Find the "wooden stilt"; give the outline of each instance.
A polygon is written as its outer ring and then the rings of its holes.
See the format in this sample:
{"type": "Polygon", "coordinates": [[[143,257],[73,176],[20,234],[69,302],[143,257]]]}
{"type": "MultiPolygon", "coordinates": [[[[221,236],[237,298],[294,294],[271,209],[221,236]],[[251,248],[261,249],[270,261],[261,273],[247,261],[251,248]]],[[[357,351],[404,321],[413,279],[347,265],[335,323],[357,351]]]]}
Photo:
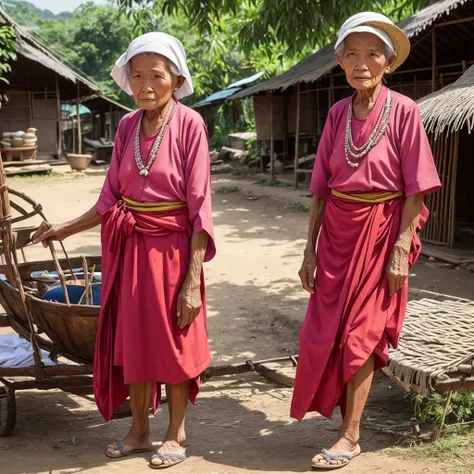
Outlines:
{"type": "Polygon", "coordinates": [[[298,189],[298,169],[299,149],[299,145],[300,123],[300,84],[301,83],[297,82],[296,87],[297,94],[296,95],[296,119],[295,142],[295,147],[294,168],[294,189],[298,189]]]}
{"type": "Polygon", "coordinates": [[[273,96],[271,91],[270,91],[268,96],[269,104],[269,117],[270,139],[270,174],[272,178],[274,175],[274,141],[273,118],[273,96]]]}
{"type": "Polygon", "coordinates": [[[55,74],[56,97],[57,111],[57,154],[59,159],[62,154],[62,130],[61,121],[62,115],[61,108],[60,93],[58,80],[58,76],[59,75],[55,74]]]}

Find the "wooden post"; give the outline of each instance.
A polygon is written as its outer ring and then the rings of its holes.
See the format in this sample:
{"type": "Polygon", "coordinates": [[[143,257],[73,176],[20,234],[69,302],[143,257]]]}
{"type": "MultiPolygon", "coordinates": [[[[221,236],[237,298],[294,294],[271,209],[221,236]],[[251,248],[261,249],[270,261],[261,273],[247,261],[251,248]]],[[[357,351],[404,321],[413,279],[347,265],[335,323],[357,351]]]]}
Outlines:
{"type": "Polygon", "coordinates": [[[435,92],[437,88],[437,59],[436,55],[437,51],[436,46],[436,29],[433,25],[432,32],[432,92],[435,92]]]}
{"type": "Polygon", "coordinates": [[[296,87],[296,119],[295,142],[295,146],[294,169],[294,189],[298,189],[298,169],[299,149],[299,145],[300,123],[300,84],[301,83],[297,82],[296,87]]]}
{"type": "Polygon", "coordinates": [[[268,97],[269,101],[269,116],[270,138],[270,174],[272,178],[274,175],[274,141],[273,118],[273,96],[271,90],[268,97]]]}
{"type": "Polygon", "coordinates": [[[78,151],[77,152],[78,154],[82,154],[82,131],[80,113],[80,85],[78,81],[77,84],[77,88],[76,107],[77,121],[76,119],[77,127],[77,147],[78,151]]]}
{"type": "Polygon", "coordinates": [[[62,153],[62,132],[61,121],[62,115],[61,108],[60,93],[58,80],[58,76],[56,73],[55,76],[56,93],[57,111],[57,150],[58,158],[60,158],[62,153]]]}
{"type": "Polygon", "coordinates": [[[72,143],[72,152],[73,154],[77,153],[76,144],[76,133],[74,119],[75,118],[71,117],[71,121],[72,143]]]}

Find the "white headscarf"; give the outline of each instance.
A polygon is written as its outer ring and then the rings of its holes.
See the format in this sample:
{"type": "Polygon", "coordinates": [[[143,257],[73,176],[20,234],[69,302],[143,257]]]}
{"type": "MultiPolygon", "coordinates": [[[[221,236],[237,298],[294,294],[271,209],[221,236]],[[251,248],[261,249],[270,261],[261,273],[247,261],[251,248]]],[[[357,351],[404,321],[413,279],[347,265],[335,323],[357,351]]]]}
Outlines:
{"type": "Polygon", "coordinates": [[[390,50],[392,53],[395,52],[395,47],[393,42],[389,35],[383,31],[377,28],[371,26],[365,25],[365,23],[374,21],[393,24],[393,22],[387,17],[381,14],[373,12],[362,12],[349,18],[341,27],[335,47],[336,51],[349,34],[361,32],[371,33],[379,37],[390,50]]]}
{"type": "Polygon", "coordinates": [[[168,34],[161,32],[152,32],[140,36],[133,40],[126,51],[117,61],[111,73],[112,77],[121,89],[130,95],[133,95],[129,83],[130,67],[129,62],[135,56],[144,53],[154,53],[162,55],[169,59],[179,75],[184,76],[185,80],[182,86],[175,93],[176,98],[179,99],[191,95],[194,90],[191,76],[186,61],[186,56],[184,48],[181,42],[176,38],[168,34]]]}

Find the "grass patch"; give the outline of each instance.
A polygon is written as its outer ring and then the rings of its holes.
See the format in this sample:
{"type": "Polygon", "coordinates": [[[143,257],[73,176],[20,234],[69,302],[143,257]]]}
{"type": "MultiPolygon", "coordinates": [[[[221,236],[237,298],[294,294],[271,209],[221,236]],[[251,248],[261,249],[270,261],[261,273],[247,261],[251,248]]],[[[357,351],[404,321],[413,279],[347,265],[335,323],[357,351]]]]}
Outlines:
{"type": "Polygon", "coordinates": [[[274,178],[269,178],[271,179],[261,180],[255,181],[253,184],[270,187],[287,187],[287,185],[278,181],[278,180],[274,178]]]}
{"type": "Polygon", "coordinates": [[[241,191],[241,190],[239,187],[235,186],[222,186],[218,188],[217,187],[216,192],[222,194],[226,194],[237,193],[241,191]]]}
{"type": "Polygon", "coordinates": [[[242,176],[246,174],[248,170],[247,168],[242,166],[238,166],[226,165],[220,169],[220,173],[223,174],[228,174],[236,176],[242,176]]]}
{"type": "Polygon", "coordinates": [[[7,180],[9,181],[13,180],[32,181],[51,179],[55,179],[63,176],[62,174],[52,171],[53,172],[45,173],[35,173],[31,174],[13,175],[7,176],[7,180]]]}
{"type": "Polygon", "coordinates": [[[474,451],[473,447],[474,443],[474,432],[468,428],[461,428],[457,425],[456,431],[464,431],[464,434],[456,433],[448,433],[436,442],[419,442],[405,447],[401,446],[391,448],[386,451],[388,455],[406,459],[428,459],[437,461],[446,464],[454,465],[458,468],[464,468],[468,472],[472,472],[474,465],[472,458],[474,451]]]}
{"type": "Polygon", "coordinates": [[[286,205],[287,209],[293,212],[304,213],[309,213],[310,211],[310,207],[298,202],[293,202],[287,206],[286,205]]]}

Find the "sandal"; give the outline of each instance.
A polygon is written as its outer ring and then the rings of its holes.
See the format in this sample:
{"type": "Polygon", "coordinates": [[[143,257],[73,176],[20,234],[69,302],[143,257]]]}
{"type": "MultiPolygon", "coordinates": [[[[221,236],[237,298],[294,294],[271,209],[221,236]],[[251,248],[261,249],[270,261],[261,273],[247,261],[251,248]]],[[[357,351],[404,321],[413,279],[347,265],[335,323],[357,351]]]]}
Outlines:
{"type": "Polygon", "coordinates": [[[186,459],[186,455],[182,453],[161,453],[157,450],[152,457],[152,461],[155,458],[159,458],[162,462],[162,464],[153,464],[150,460],[149,467],[153,469],[163,469],[172,467],[185,461],[186,459]],[[173,459],[176,461],[169,463],[165,463],[163,462],[171,459],[173,459]]]}
{"type": "Polygon", "coordinates": [[[346,454],[331,454],[327,449],[323,449],[320,454],[320,455],[327,464],[322,464],[321,460],[312,463],[312,470],[333,470],[342,468],[348,466],[354,457],[358,456],[361,453],[355,453],[354,455],[346,454]],[[331,461],[339,461],[342,463],[336,464],[330,464],[331,461]]]}
{"type": "Polygon", "coordinates": [[[114,454],[109,452],[108,447],[104,454],[108,457],[113,459],[125,457],[141,453],[145,453],[153,451],[153,447],[147,448],[140,448],[129,451],[129,452],[125,451],[125,449],[123,445],[122,440],[118,438],[115,441],[117,448],[113,451],[119,451],[119,453],[118,454],[114,454]]]}

